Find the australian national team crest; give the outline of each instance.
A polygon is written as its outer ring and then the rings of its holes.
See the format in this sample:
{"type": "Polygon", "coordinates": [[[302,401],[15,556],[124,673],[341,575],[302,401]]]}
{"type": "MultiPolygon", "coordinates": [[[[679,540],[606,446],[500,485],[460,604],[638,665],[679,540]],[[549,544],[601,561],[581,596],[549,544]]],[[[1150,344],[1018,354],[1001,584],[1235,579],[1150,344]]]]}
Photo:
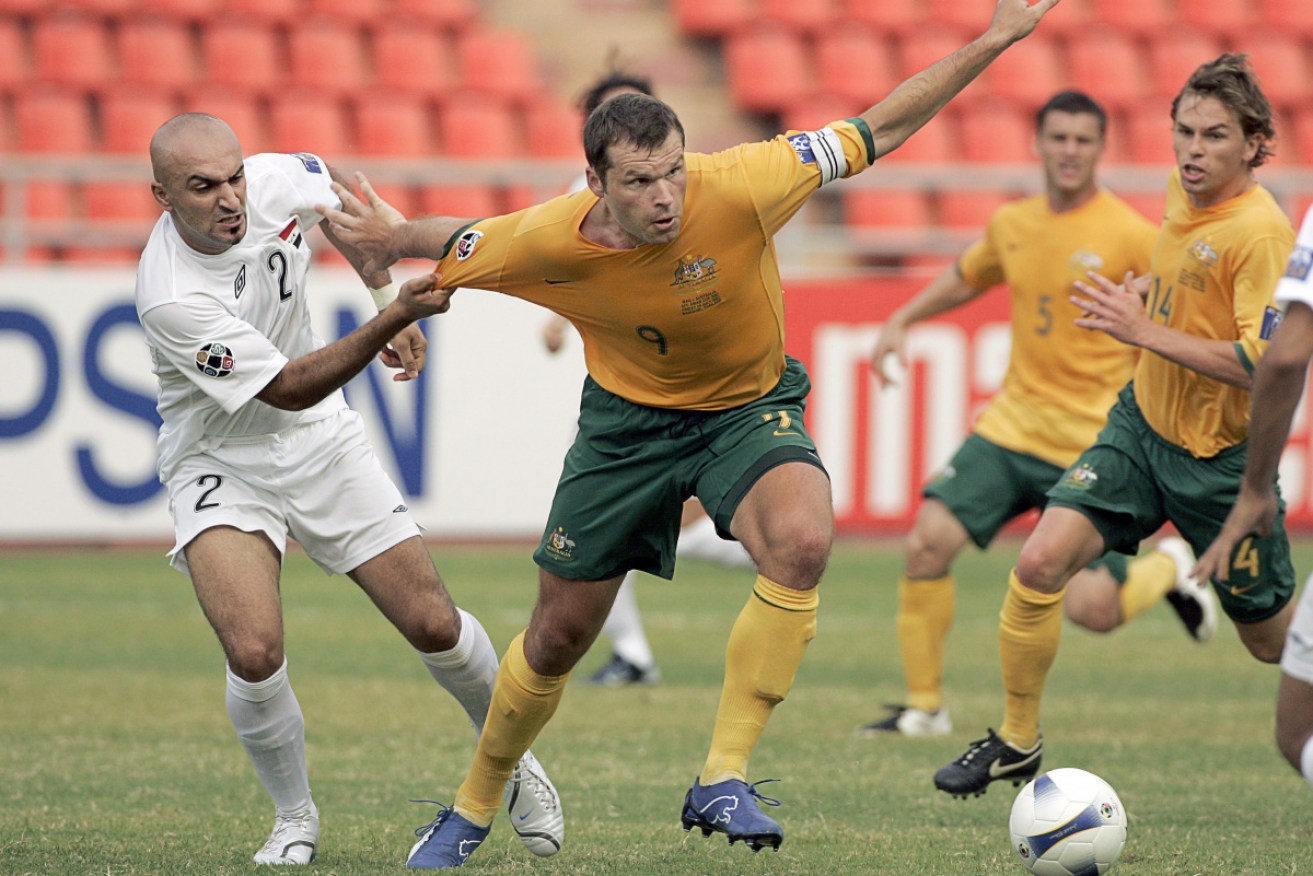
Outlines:
{"type": "Polygon", "coordinates": [[[575,544],[563,527],[558,526],[547,536],[544,548],[547,554],[560,561],[565,562],[573,562],[575,544]]]}
{"type": "Polygon", "coordinates": [[[1087,462],[1078,467],[1074,467],[1067,472],[1062,482],[1062,486],[1072,489],[1081,490],[1088,490],[1094,487],[1098,480],[1098,475],[1087,462]]]}
{"type": "Polygon", "coordinates": [[[223,377],[231,373],[235,365],[235,360],[230,349],[221,343],[213,342],[204,345],[198,351],[195,359],[198,370],[210,377],[223,377]]]}
{"type": "Polygon", "coordinates": [[[717,277],[717,260],[707,257],[689,254],[684,256],[677,265],[675,270],[674,279],[671,285],[681,292],[685,292],[717,277]]]}

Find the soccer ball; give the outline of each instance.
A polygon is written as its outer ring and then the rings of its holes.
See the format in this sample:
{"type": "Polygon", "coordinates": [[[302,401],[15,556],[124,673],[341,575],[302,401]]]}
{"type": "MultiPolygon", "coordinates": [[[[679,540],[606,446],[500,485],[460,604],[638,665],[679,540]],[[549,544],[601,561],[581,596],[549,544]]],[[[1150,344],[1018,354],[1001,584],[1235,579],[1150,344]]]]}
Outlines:
{"type": "Polygon", "coordinates": [[[1104,780],[1089,772],[1073,768],[1059,768],[1040,775],[1021,790],[1011,809],[1010,828],[1013,847],[1025,868],[1040,876],[1101,876],[1109,871],[1120,855],[1126,838],[1126,815],[1117,794],[1104,780]]]}

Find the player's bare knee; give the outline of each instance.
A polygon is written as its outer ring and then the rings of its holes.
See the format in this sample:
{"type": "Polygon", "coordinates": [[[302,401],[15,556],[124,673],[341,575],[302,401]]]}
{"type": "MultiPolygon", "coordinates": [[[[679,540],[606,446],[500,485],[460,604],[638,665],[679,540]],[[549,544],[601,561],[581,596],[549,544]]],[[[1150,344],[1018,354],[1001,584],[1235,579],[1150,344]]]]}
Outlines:
{"type": "Polygon", "coordinates": [[[956,552],[948,549],[915,527],[904,541],[905,570],[907,577],[914,579],[937,578],[947,574],[956,552]]]}
{"type": "Polygon", "coordinates": [[[1245,641],[1246,646],[1253,657],[1261,662],[1271,664],[1279,664],[1283,648],[1283,642],[1279,641],[1255,640],[1257,641],[1245,641]]]}
{"type": "Polygon", "coordinates": [[[247,682],[254,683],[265,681],[280,669],[284,661],[284,653],[281,644],[251,638],[238,642],[228,643],[225,649],[228,665],[233,674],[247,682]]]}
{"type": "Polygon", "coordinates": [[[1067,617],[1073,623],[1092,632],[1103,634],[1110,633],[1120,625],[1120,613],[1116,605],[1107,606],[1088,604],[1083,603],[1077,606],[1071,605],[1069,592],[1067,602],[1067,617]]]}
{"type": "Polygon", "coordinates": [[[1054,593],[1065,583],[1066,573],[1066,561],[1054,552],[1043,546],[1035,546],[1028,542],[1023,547],[1017,561],[1016,574],[1019,581],[1028,588],[1043,593],[1054,593]]]}

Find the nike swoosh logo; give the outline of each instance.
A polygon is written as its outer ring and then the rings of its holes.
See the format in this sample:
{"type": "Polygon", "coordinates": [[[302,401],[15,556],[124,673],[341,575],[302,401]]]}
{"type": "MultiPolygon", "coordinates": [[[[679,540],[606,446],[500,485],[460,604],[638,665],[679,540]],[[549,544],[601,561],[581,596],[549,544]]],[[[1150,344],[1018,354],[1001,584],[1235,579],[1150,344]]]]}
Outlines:
{"type": "Polygon", "coordinates": [[[800,434],[792,431],[786,431],[774,430],[773,435],[778,437],[785,436],[796,436],[800,434]]]}
{"type": "Polygon", "coordinates": [[[1245,587],[1238,587],[1233,585],[1230,589],[1231,596],[1239,596],[1244,594],[1255,588],[1258,584],[1252,584],[1245,587]]]}
{"type": "Polygon", "coordinates": [[[519,816],[518,815],[518,820],[523,821],[530,817],[530,813],[526,813],[519,816]]]}

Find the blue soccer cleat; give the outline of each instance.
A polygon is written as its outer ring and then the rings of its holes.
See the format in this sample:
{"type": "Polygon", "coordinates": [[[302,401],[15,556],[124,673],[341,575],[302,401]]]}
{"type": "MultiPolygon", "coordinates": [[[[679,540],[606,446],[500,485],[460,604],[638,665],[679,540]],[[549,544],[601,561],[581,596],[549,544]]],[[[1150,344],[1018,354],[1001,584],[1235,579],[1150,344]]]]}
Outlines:
{"type": "Polygon", "coordinates": [[[734,778],[705,787],[696,779],[686,796],[680,822],[686,832],[698,826],[706,837],[714,831],[726,834],[730,845],[742,840],[755,852],[768,845],[777,851],[783,840],[783,831],[781,826],[762,812],[758,802],[773,806],[779,806],[781,801],[761,795],[756,789],[757,785],[778,779],[767,779],[750,785],[734,778]]]}
{"type": "MultiPolygon", "coordinates": [[[[406,863],[407,869],[449,869],[461,866],[472,852],[480,845],[490,832],[490,827],[479,827],[455,812],[454,808],[443,806],[433,821],[417,829],[415,833],[419,838],[410,851],[406,863]]],[[[436,802],[432,801],[413,801],[418,802],[436,802]]]]}

